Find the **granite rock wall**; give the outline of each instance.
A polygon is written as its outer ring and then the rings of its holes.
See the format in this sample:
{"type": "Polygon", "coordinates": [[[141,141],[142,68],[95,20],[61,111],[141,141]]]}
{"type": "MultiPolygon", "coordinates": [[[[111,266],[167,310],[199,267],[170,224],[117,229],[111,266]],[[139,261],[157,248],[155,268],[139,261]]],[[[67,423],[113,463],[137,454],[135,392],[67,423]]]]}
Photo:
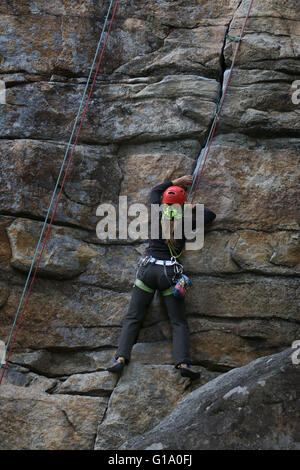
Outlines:
{"type": "MultiPolygon", "coordinates": [[[[299,234],[299,194],[300,104],[292,103],[293,82],[300,79],[300,9],[298,0],[286,0],[284,10],[280,0],[255,1],[195,202],[203,203],[218,215],[206,232],[203,250],[186,252],[182,261],[194,284],[186,300],[193,362],[202,372],[201,382],[192,384],[174,371],[172,353],[172,331],[161,297],[157,296],[146,315],[129,365],[120,380],[105,371],[115,352],[136,271],[136,263],[146,246],[145,240],[100,241],[96,234],[96,209],[101,202],[118,203],[118,197],[128,195],[128,202],[145,202],[154,184],[192,173],[207,137],[228,73],[236,44],[231,38],[238,36],[249,4],[248,0],[183,0],[120,1],[100,71],[32,293],[17,338],[1,392],[0,417],[8,426],[0,426],[0,446],[4,449],[115,449],[132,437],[154,427],[175,408],[181,398],[218,376],[263,356],[279,353],[300,338],[299,296],[300,251],[299,234]],[[27,431],[21,434],[19,424],[26,415],[27,431]],[[15,418],[11,423],[7,414],[13,409],[15,418]]],[[[70,0],[0,0],[0,79],[5,85],[5,103],[0,104],[0,337],[5,342],[10,331],[80,101],[109,3],[101,0],[74,1],[70,0]]]]}

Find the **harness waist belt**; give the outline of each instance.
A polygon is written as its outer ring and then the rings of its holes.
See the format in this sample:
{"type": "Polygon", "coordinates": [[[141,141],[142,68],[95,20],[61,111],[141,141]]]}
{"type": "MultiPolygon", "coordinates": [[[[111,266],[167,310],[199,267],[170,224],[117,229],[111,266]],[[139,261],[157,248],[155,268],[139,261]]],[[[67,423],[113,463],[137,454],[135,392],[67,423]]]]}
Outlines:
{"type": "Polygon", "coordinates": [[[177,264],[176,259],[175,261],[165,260],[161,260],[155,259],[155,258],[151,256],[149,261],[159,265],[163,265],[165,264],[166,266],[170,266],[176,264],[177,264]]]}

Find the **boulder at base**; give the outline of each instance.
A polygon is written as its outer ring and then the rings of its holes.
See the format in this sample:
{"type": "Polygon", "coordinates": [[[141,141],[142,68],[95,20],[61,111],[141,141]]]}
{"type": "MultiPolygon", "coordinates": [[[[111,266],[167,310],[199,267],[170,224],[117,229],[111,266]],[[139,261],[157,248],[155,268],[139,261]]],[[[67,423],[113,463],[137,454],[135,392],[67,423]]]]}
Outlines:
{"type": "Polygon", "coordinates": [[[166,449],[179,450],[210,449],[219,450],[226,449],[237,450],[241,449],[246,450],[291,450],[300,449],[300,366],[292,363],[292,354],[296,354],[296,350],[288,349],[278,354],[260,358],[243,367],[234,369],[229,372],[218,377],[184,397],[172,412],[167,417],[151,430],[143,435],[137,436],[123,444],[119,449],[138,449],[153,450],[166,449]]]}

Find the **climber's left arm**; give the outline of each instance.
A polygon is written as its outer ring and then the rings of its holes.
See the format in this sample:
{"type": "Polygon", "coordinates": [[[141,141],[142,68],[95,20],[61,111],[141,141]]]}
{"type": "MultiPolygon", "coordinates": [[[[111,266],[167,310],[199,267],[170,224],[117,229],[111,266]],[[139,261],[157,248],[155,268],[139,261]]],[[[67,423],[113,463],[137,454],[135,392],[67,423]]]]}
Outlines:
{"type": "Polygon", "coordinates": [[[209,223],[213,222],[216,217],[216,214],[211,210],[206,207],[204,207],[204,223],[205,225],[209,223]]]}

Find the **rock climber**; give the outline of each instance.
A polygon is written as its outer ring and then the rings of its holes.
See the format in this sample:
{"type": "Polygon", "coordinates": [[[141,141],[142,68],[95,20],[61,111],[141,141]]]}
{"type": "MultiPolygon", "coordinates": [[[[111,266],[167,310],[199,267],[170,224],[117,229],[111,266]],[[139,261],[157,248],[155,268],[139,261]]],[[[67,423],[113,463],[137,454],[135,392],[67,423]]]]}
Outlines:
{"type": "MultiPolygon", "coordinates": [[[[180,370],[181,376],[188,377],[193,380],[200,378],[200,372],[192,369],[189,347],[189,329],[185,313],[184,299],[174,295],[174,286],[181,275],[183,267],[178,261],[185,244],[185,239],[184,235],[174,238],[175,225],[180,216],[176,218],[176,211],[169,211],[159,210],[159,238],[150,239],[146,254],[140,261],[130,303],[123,323],[117,351],[112,363],[106,370],[120,374],[125,365],[129,364],[132,348],[137,338],[145,312],[152,300],[156,289],[161,292],[171,323],[173,331],[173,357],[176,369],[180,370]],[[169,223],[169,230],[166,229],[165,221],[169,223]]],[[[187,200],[187,188],[192,182],[194,178],[190,175],[186,175],[171,181],[167,181],[153,188],[150,194],[150,204],[161,205],[166,208],[178,205],[183,208],[187,200]]],[[[216,216],[214,212],[204,207],[204,224],[212,222],[216,216]]],[[[193,230],[195,220],[193,214],[193,230]]]]}

